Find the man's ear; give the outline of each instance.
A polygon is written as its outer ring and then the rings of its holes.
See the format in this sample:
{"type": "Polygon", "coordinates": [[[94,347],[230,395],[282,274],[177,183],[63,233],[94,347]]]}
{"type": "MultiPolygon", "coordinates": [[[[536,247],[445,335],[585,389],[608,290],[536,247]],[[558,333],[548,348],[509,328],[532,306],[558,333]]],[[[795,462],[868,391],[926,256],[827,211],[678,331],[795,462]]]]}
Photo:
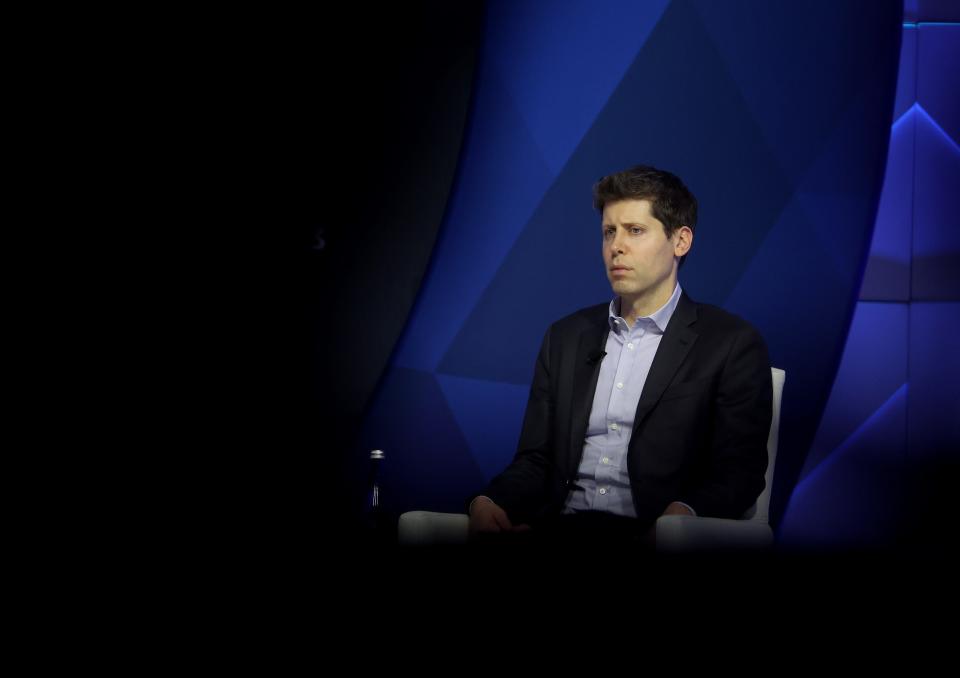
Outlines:
{"type": "Polygon", "coordinates": [[[674,232],[674,238],[675,256],[681,257],[689,252],[692,247],[694,232],[687,226],[681,226],[674,232]]]}

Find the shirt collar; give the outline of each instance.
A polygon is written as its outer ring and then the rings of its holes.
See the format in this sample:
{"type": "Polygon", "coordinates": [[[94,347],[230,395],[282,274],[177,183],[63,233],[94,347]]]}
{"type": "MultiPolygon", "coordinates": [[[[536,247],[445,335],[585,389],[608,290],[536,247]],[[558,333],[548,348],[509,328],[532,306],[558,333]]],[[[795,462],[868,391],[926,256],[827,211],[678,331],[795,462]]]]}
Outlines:
{"type": "MultiPolygon", "coordinates": [[[[642,318],[652,320],[662,334],[663,333],[678,304],[682,290],[677,280],[673,293],[666,303],[653,313],[642,318]]],[[[620,315],[621,298],[618,294],[610,303],[608,321],[611,329],[617,330],[617,321],[623,319],[620,315]]]]}

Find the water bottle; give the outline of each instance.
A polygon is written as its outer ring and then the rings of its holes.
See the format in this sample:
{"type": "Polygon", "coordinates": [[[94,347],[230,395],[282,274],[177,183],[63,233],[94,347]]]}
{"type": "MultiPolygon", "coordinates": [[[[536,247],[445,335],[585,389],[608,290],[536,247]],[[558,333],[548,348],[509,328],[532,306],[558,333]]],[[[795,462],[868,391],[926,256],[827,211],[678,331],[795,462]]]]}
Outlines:
{"type": "Polygon", "coordinates": [[[383,450],[372,450],[370,454],[370,467],[367,498],[365,508],[365,528],[371,542],[378,544],[390,544],[394,539],[392,523],[382,490],[382,478],[381,469],[385,456],[383,450]]]}

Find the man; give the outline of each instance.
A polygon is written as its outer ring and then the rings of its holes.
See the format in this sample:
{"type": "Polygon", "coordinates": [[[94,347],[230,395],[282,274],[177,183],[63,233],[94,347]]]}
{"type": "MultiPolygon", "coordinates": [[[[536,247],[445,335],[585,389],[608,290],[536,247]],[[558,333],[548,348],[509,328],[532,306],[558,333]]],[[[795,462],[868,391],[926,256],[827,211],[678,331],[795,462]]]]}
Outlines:
{"type": "Polygon", "coordinates": [[[694,302],[679,287],[677,272],[693,245],[698,202],[677,176],[651,167],[639,166],[602,178],[594,187],[594,205],[601,214],[602,257],[615,297],[611,302],[585,308],[552,324],[546,332],[538,356],[517,452],[511,465],[468,501],[471,538],[528,533],[612,534],[637,538],[650,547],[657,516],[674,514],[740,518],[765,488],[766,444],[772,416],[772,384],[767,349],[761,335],[745,321],[714,306],[694,302]]]}

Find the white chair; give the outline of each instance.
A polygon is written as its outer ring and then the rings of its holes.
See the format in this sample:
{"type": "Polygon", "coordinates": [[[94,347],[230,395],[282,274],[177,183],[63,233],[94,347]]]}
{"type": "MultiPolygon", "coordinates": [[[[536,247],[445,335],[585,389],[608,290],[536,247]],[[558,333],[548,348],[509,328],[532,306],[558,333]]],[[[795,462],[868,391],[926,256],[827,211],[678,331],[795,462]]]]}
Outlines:
{"type": "MultiPolygon", "coordinates": [[[[679,515],[660,516],[656,522],[656,551],[666,553],[679,553],[691,551],[766,548],[773,543],[773,532],[769,525],[768,510],[777,453],[780,410],[785,371],[771,367],[773,388],[772,420],[767,442],[768,464],[765,476],[765,488],[752,507],[739,519],[732,519],[679,515]]],[[[398,537],[400,545],[464,544],[468,539],[469,517],[465,514],[442,513],[423,511],[411,511],[400,515],[398,537]]]]}

